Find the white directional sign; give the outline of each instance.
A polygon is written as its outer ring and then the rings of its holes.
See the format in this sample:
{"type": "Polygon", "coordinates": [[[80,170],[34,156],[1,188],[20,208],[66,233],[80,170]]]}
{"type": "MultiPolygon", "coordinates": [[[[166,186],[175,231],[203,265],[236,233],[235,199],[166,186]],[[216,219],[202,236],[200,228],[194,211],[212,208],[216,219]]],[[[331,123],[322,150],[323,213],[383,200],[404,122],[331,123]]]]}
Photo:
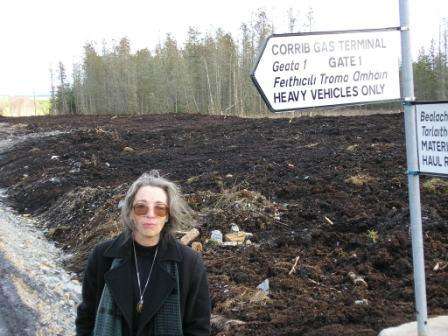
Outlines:
{"type": "Polygon", "coordinates": [[[399,69],[400,61],[400,32],[396,30],[374,30],[372,31],[357,31],[324,33],[272,35],[267,40],[260,52],[259,57],[252,73],[252,79],[272,112],[312,107],[358,103],[400,99],[399,69]]]}
{"type": "Polygon", "coordinates": [[[417,138],[417,146],[419,169],[420,173],[440,174],[444,174],[448,175],[448,103],[433,103],[429,104],[416,104],[415,111],[417,138]]]}

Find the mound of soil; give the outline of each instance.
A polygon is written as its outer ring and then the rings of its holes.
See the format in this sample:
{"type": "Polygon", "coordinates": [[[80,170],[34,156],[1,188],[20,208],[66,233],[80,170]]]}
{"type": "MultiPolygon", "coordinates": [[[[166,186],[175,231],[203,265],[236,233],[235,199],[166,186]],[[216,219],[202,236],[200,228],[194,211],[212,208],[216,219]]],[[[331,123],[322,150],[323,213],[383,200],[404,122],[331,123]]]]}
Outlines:
{"type": "MultiPolygon", "coordinates": [[[[42,218],[48,236],[74,255],[67,266],[78,273],[82,272],[87,254],[94,244],[120,232],[118,205],[131,182],[143,172],[155,169],[180,184],[190,204],[196,211],[204,249],[203,256],[208,269],[214,314],[245,322],[226,325],[226,331],[215,327],[213,335],[376,335],[382,328],[414,319],[414,302],[403,122],[403,115],[375,115],[360,117],[326,117],[287,119],[242,119],[231,117],[169,114],[129,117],[110,117],[72,116],[2,119],[10,124],[14,134],[26,137],[29,133],[62,132],[42,137],[30,137],[0,156],[0,186],[8,189],[9,201],[18,211],[42,218]],[[251,245],[225,247],[207,243],[211,231],[217,229],[229,233],[231,224],[253,234],[251,245]],[[269,278],[270,292],[263,296],[255,287],[269,278]]],[[[428,310],[431,315],[448,314],[448,209],[446,205],[448,187],[444,180],[423,177],[421,186],[427,284],[428,310]]]]}

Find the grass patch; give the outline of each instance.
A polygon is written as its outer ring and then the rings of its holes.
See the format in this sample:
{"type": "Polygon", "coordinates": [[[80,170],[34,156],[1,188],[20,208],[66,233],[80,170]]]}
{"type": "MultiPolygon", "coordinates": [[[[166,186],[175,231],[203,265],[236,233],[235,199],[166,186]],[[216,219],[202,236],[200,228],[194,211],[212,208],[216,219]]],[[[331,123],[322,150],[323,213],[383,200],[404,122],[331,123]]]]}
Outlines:
{"type": "Polygon", "coordinates": [[[352,176],[346,179],[345,182],[351,184],[358,186],[361,186],[366,185],[375,181],[375,178],[372,177],[366,174],[357,174],[359,175],[352,176]]]}
{"type": "Polygon", "coordinates": [[[441,195],[445,195],[448,194],[448,181],[444,179],[438,178],[431,178],[429,179],[423,183],[423,190],[427,192],[433,193],[441,195]]]}

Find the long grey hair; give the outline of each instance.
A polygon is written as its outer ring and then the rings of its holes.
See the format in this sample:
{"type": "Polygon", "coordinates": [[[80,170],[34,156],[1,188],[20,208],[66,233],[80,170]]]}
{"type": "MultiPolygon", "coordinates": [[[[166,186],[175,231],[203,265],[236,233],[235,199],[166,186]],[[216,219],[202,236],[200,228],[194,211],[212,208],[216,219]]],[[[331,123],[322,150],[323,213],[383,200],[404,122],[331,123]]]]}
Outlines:
{"type": "Polygon", "coordinates": [[[121,208],[121,221],[125,229],[126,238],[129,238],[135,228],[135,224],[132,218],[131,214],[135,197],[139,189],[145,186],[159,187],[165,191],[168,197],[169,215],[168,221],[164,226],[161,232],[160,241],[164,243],[173,236],[174,231],[178,229],[185,229],[193,226],[193,212],[182,196],[179,188],[176,184],[161,176],[157,170],[152,170],[148,173],[144,173],[136,180],[132,184],[128,190],[121,208]]]}

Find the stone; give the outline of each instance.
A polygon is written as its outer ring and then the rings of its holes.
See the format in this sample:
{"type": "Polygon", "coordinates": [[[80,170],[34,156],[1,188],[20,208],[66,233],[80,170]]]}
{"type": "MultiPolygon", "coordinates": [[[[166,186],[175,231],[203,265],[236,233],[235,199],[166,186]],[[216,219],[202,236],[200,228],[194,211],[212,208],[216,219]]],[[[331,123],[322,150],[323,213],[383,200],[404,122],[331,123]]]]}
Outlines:
{"type": "Polygon", "coordinates": [[[123,150],[124,153],[134,153],[135,151],[133,148],[129,147],[124,147],[123,150]]]}
{"type": "Polygon", "coordinates": [[[368,305],[368,300],[366,299],[363,299],[359,300],[355,300],[355,305],[368,305]]]}
{"type": "Polygon", "coordinates": [[[240,230],[238,226],[234,223],[231,223],[231,224],[230,228],[231,232],[239,232],[240,230]]]}
{"type": "Polygon", "coordinates": [[[211,233],[211,238],[209,239],[217,243],[221,244],[223,241],[223,236],[221,231],[219,230],[213,230],[211,233]]]}
{"type": "Polygon", "coordinates": [[[259,289],[265,293],[268,294],[269,292],[270,287],[269,284],[269,279],[265,279],[264,281],[257,286],[257,289],[259,289]]]}

